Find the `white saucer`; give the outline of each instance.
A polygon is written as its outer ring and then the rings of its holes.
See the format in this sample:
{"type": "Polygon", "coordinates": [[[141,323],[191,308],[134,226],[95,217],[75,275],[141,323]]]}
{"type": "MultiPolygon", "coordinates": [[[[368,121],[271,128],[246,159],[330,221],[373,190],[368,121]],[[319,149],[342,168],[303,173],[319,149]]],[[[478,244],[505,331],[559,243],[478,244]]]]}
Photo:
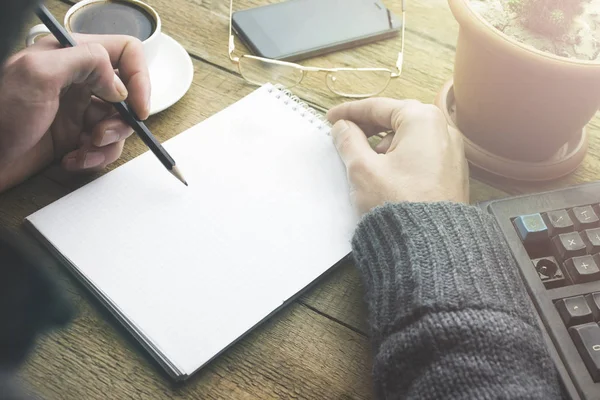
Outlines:
{"type": "Polygon", "coordinates": [[[191,58],[184,48],[175,40],[162,32],[159,51],[157,55],[149,66],[150,79],[152,84],[150,115],[153,115],[166,109],[174,104],[183,97],[190,87],[193,80],[194,70],[191,58]]]}

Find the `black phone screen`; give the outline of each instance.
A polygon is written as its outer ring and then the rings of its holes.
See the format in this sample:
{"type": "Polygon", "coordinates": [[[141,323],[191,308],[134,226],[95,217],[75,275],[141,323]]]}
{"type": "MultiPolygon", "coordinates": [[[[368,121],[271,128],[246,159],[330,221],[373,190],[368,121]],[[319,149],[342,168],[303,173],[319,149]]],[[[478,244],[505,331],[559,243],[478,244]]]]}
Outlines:
{"type": "Polygon", "coordinates": [[[299,59],[375,40],[396,34],[400,26],[398,19],[386,8],[380,0],[289,0],[283,2],[237,12],[233,15],[234,29],[255,54],[274,59],[299,59]]]}

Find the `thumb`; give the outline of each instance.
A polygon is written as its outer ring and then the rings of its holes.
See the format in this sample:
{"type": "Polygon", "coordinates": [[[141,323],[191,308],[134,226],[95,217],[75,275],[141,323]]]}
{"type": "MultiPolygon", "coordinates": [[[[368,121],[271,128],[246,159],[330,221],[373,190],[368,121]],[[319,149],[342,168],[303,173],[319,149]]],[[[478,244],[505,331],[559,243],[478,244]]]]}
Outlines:
{"type": "Polygon", "coordinates": [[[102,45],[95,43],[87,43],[75,47],[43,52],[46,57],[44,61],[45,69],[60,87],[61,90],[73,84],[84,84],[89,86],[94,95],[108,102],[118,102],[126,99],[128,92],[120,78],[115,73],[108,52],[102,45]]]}
{"type": "Polygon", "coordinates": [[[356,159],[369,157],[374,153],[370,146],[366,136],[362,130],[357,125],[352,122],[344,120],[339,120],[333,125],[331,132],[332,137],[337,150],[345,165],[347,165],[356,159]]]}

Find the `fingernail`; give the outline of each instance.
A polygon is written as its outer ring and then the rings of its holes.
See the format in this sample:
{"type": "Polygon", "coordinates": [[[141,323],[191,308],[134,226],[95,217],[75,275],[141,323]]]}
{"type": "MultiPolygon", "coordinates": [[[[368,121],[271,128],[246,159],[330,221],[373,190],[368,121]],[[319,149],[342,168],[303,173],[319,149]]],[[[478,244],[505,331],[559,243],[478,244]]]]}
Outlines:
{"type": "Polygon", "coordinates": [[[338,120],[333,126],[331,132],[331,134],[335,136],[337,134],[342,133],[348,129],[349,129],[349,124],[344,120],[338,120]]]}
{"type": "Polygon", "coordinates": [[[125,86],[118,76],[115,73],[114,78],[115,88],[123,98],[126,98],[128,96],[128,92],[125,86]]]}
{"type": "Polygon", "coordinates": [[[99,152],[88,152],[85,157],[83,167],[87,169],[88,168],[92,168],[96,167],[100,165],[105,161],[105,157],[103,153],[99,152]]]}
{"type": "Polygon", "coordinates": [[[100,145],[103,146],[113,143],[117,142],[118,141],[120,136],[118,132],[115,130],[111,129],[107,129],[106,131],[105,129],[104,135],[101,141],[100,145]]]}
{"type": "Polygon", "coordinates": [[[146,103],[148,113],[149,115],[151,108],[151,93],[149,93],[147,100],[147,105],[146,103]]]}

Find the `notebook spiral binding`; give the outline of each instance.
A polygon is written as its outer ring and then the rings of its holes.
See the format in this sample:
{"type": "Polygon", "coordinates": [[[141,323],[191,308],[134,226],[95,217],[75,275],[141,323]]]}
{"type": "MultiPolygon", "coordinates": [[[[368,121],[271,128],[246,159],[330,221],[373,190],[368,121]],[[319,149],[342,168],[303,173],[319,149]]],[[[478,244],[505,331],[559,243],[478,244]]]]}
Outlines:
{"type": "Polygon", "coordinates": [[[275,85],[267,90],[269,93],[278,92],[275,96],[278,99],[283,99],[283,103],[287,106],[291,106],[291,111],[298,112],[300,116],[308,120],[309,123],[316,124],[316,128],[320,131],[324,131],[329,136],[331,126],[329,122],[322,114],[310,107],[307,103],[303,101],[297,96],[293,94],[290,90],[286,89],[281,85],[275,85]]]}

